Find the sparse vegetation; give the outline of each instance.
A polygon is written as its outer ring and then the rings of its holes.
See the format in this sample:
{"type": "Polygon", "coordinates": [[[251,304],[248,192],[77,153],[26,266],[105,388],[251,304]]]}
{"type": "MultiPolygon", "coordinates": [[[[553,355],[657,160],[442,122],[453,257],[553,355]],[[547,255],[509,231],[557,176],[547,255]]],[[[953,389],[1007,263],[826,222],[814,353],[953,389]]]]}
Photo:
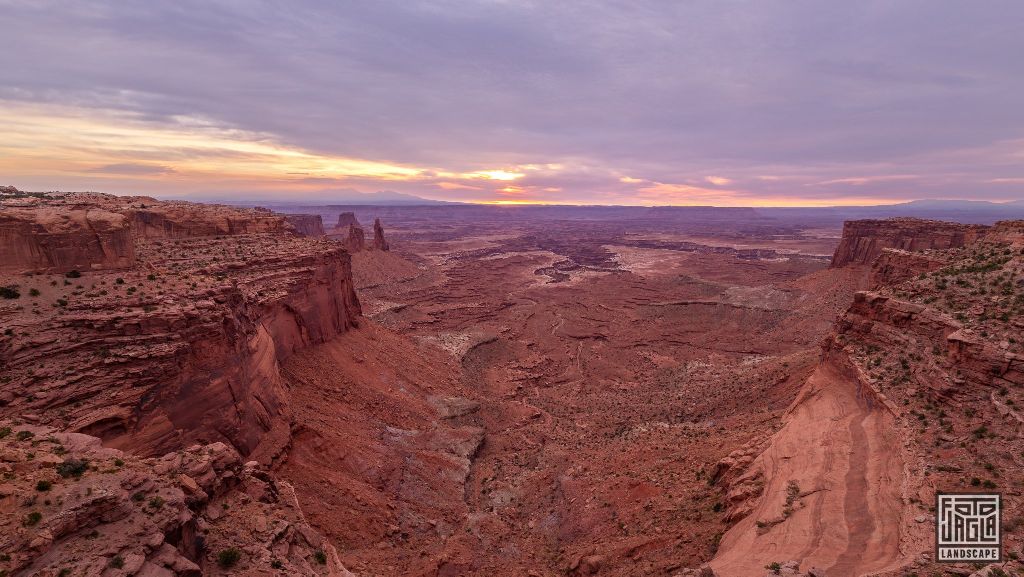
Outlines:
{"type": "Polygon", "coordinates": [[[78,459],[70,458],[57,465],[57,471],[60,476],[66,478],[73,477],[77,478],[82,476],[88,469],[88,461],[83,459],[78,459]]]}
{"type": "Polygon", "coordinates": [[[220,567],[225,568],[229,568],[234,566],[241,560],[241,551],[235,547],[230,547],[232,548],[225,549],[219,552],[217,556],[217,562],[220,567]]]}

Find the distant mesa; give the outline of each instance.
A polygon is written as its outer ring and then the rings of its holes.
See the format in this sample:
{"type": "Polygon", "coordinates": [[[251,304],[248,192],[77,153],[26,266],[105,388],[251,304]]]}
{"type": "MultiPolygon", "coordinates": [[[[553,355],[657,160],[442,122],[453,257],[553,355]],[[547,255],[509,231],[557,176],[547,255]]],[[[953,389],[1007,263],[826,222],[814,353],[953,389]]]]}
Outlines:
{"type": "Polygon", "coordinates": [[[347,228],[351,225],[358,227],[362,227],[355,215],[354,212],[342,212],[339,216],[336,228],[343,230],[347,228]]]}

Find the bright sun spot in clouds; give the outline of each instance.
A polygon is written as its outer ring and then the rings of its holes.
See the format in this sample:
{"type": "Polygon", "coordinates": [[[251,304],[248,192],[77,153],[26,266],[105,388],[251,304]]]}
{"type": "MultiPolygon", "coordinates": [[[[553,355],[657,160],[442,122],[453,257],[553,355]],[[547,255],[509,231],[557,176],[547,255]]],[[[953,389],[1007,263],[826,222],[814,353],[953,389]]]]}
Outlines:
{"type": "Polygon", "coordinates": [[[704,179],[710,183],[717,186],[724,186],[729,184],[733,181],[731,179],[719,176],[708,176],[704,179]]]}
{"type": "Polygon", "coordinates": [[[467,176],[471,177],[484,178],[492,180],[509,181],[515,180],[524,177],[524,173],[501,170],[492,170],[488,171],[480,171],[468,174],[467,176]]]}

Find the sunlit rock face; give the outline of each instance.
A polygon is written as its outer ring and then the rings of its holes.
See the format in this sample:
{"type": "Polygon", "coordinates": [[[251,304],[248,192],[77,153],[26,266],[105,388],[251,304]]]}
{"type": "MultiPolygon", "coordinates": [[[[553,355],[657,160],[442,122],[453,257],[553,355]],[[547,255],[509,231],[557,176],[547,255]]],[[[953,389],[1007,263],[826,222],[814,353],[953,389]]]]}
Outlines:
{"type": "Polygon", "coordinates": [[[887,248],[901,249],[908,251],[920,251],[928,249],[943,249],[960,247],[975,241],[988,227],[980,225],[972,225],[907,218],[881,220],[859,220],[845,222],[841,241],[833,256],[832,266],[837,267],[853,264],[869,264],[887,248]]]}

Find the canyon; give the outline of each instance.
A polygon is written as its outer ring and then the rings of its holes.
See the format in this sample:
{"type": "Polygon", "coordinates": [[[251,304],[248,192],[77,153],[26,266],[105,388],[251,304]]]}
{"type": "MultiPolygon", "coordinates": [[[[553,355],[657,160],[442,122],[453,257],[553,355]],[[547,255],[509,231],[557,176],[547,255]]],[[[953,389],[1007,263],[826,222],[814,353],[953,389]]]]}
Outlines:
{"type": "MultiPolygon", "coordinates": [[[[0,329],[0,570],[12,575],[511,575],[827,575],[831,577],[994,570],[933,563],[934,493],[992,486],[1004,491],[1004,520],[1020,519],[1021,388],[1024,384],[1024,224],[969,225],[908,219],[850,221],[841,227],[764,217],[749,209],[597,209],[566,207],[326,207],[306,213],[68,192],[0,200],[0,329]],[[359,222],[375,223],[369,240],[359,222]]],[[[1017,533],[1004,531],[1004,552],[1021,551],[1017,533]]],[[[1019,569],[1011,556],[999,570],[1019,569]]]]}

